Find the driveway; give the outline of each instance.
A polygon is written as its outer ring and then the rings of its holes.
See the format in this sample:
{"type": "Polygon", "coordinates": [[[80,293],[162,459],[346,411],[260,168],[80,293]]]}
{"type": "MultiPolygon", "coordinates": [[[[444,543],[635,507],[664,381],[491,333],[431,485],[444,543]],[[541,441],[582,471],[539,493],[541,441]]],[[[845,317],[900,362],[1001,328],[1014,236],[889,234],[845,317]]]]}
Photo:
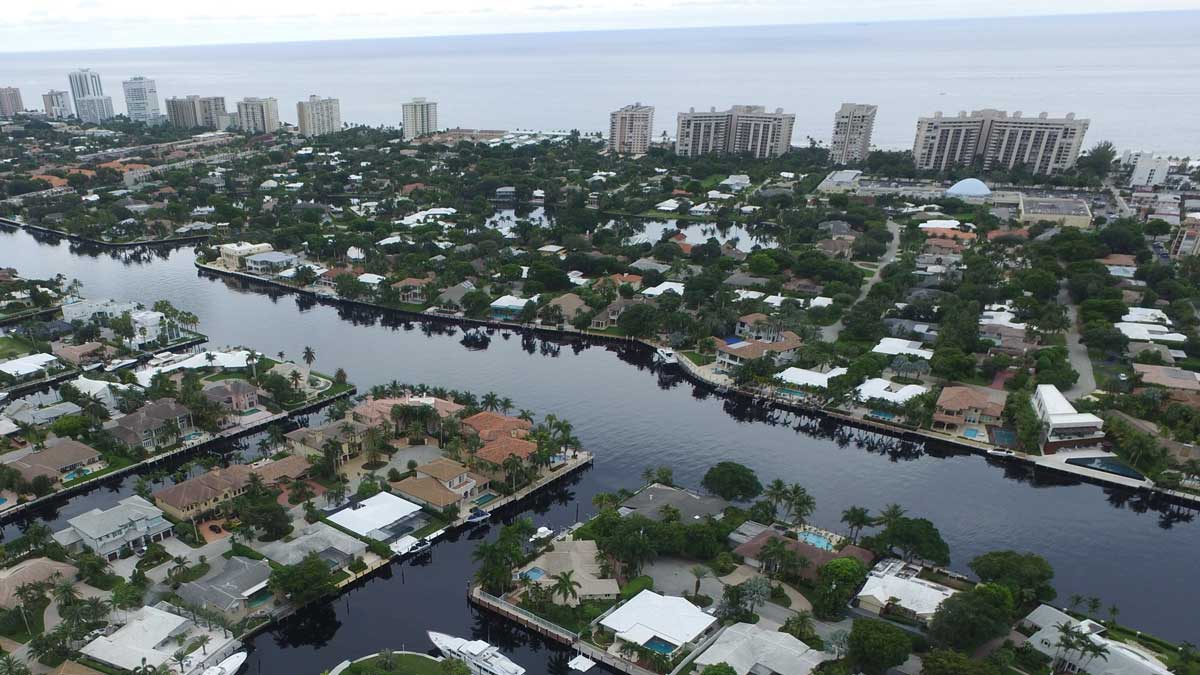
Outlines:
{"type": "MultiPolygon", "coordinates": [[[[643,573],[654,579],[654,590],[662,594],[678,596],[692,593],[695,587],[696,578],[691,574],[691,569],[701,564],[695,562],[676,558],[658,558],[643,569],[643,573]]],[[[719,601],[722,595],[724,584],[712,575],[710,570],[710,574],[701,580],[701,593],[713,599],[714,603],[719,601]]]]}
{"type": "MultiPolygon", "coordinates": [[[[879,260],[872,276],[866,280],[858,298],[860,300],[866,297],[872,287],[880,281],[882,269],[895,260],[898,251],[900,236],[900,228],[899,224],[889,219],[886,226],[892,236],[885,253],[879,260]]],[[[823,342],[836,342],[844,324],[841,318],[835,323],[821,328],[823,342]]]]}
{"type": "Polygon", "coordinates": [[[1066,335],[1069,361],[1072,367],[1079,375],[1076,384],[1063,393],[1070,399],[1076,399],[1092,393],[1097,387],[1092,364],[1087,352],[1087,347],[1081,343],[1081,338],[1078,325],[1078,307],[1071,303],[1068,291],[1064,288],[1059,291],[1058,301],[1062,306],[1066,307],[1069,325],[1066,335]]]}

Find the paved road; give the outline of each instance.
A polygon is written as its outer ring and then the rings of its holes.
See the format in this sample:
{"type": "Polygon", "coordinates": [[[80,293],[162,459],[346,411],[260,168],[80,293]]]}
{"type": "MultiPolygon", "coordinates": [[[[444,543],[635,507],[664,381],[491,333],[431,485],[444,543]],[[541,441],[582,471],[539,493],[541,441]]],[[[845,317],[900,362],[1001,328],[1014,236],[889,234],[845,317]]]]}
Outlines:
{"type": "MultiPolygon", "coordinates": [[[[860,292],[859,299],[866,297],[872,287],[880,281],[882,269],[888,264],[894,261],[898,250],[900,235],[900,228],[899,224],[889,219],[887,223],[887,228],[892,235],[892,239],[885,253],[880,259],[874,274],[866,282],[860,292]]],[[[836,341],[843,327],[843,320],[839,319],[836,323],[821,328],[823,341],[832,343],[836,341]]]]}
{"type": "Polygon", "coordinates": [[[1096,383],[1092,363],[1088,355],[1086,346],[1081,343],[1078,323],[1078,307],[1072,303],[1067,290],[1063,287],[1058,296],[1058,302],[1067,309],[1069,326],[1066,335],[1069,360],[1073,368],[1079,375],[1076,384],[1064,393],[1069,399],[1075,399],[1092,393],[1096,388],[1096,383]]]}

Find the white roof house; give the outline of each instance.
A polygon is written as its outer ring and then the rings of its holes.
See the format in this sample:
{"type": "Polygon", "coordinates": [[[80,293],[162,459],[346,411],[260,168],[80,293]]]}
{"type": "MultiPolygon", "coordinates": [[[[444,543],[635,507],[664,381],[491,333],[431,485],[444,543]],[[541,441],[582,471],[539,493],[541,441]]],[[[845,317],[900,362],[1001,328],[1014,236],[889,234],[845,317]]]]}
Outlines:
{"type": "Polygon", "coordinates": [[[346,253],[346,257],[350,260],[360,260],[365,259],[366,255],[364,251],[361,248],[352,246],[353,247],[349,247],[346,253]]]}
{"type": "Polygon", "coordinates": [[[169,661],[177,647],[173,637],[190,630],[191,620],[147,605],[130,614],[129,619],[122,627],[110,635],[98,637],[80,650],[84,655],[101,662],[129,671],[140,667],[144,659],[145,664],[157,667],[169,661]]]}
{"type": "Polygon", "coordinates": [[[891,559],[882,561],[872,569],[863,587],[856,596],[861,606],[885,607],[895,598],[894,604],[906,610],[919,619],[927,621],[931,618],[943,601],[957,592],[949,588],[923,579],[917,578],[912,566],[899,560],[891,559]]]}
{"type": "Polygon", "coordinates": [[[387,279],[385,277],[377,274],[369,273],[365,273],[357,276],[357,280],[369,286],[375,287],[387,279]]]}
{"type": "Polygon", "coordinates": [[[821,372],[795,367],[790,367],[777,375],[777,378],[795,386],[805,386],[823,389],[827,388],[831,379],[847,373],[847,369],[842,367],[834,368],[827,372],[821,372]]]}
{"type": "Polygon", "coordinates": [[[963,224],[959,221],[954,219],[934,219],[922,223],[917,227],[920,229],[940,229],[944,228],[953,229],[957,229],[963,224]]]}
{"type": "Polygon", "coordinates": [[[1033,400],[1034,408],[1047,429],[1047,438],[1051,440],[1063,436],[1079,437],[1099,433],[1103,426],[1103,419],[1091,413],[1079,413],[1075,408],[1055,386],[1047,384],[1037,385],[1033,400]]]}
{"type": "Polygon", "coordinates": [[[655,207],[656,210],[671,212],[677,211],[682,203],[675,199],[668,199],[659,203],[655,207]]]}
{"type": "Polygon", "coordinates": [[[759,673],[771,673],[779,675],[808,675],[822,662],[834,658],[829,654],[815,650],[788,633],[777,631],[769,631],[747,623],[737,623],[726,628],[707,650],[694,659],[698,667],[724,663],[732,667],[738,675],[755,675],[759,673]]]}
{"type": "Polygon", "coordinates": [[[656,286],[641,290],[642,295],[646,297],[656,297],[667,292],[672,292],[682,296],[684,291],[684,284],[677,282],[663,282],[656,286]]]}
{"type": "Polygon", "coordinates": [[[522,298],[512,295],[504,295],[492,302],[489,306],[494,310],[502,310],[519,311],[523,309],[528,302],[532,302],[537,303],[539,295],[532,296],[531,298],[522,298]]]}
{"type": "Polygon", "coordinates": [[[857,398],[864,402],[873,399],[881,399],[896,404],[902,404],[915,397],[928,392],[927,388],[916,384],[900,385],[883,378],[870,378],[857,387],[857,398]]]}
{"type": "Polygon", "coordinates": [[[1125,322],[1161,324],[1169,326],[1172,325],[1172,321],[1162,310],[1154,308],[1130,307],[1121,319],[1125,322]]]}
{"type": "Polygon", "coordinates": [[[1028,616],[1023,623],[1039,626],[1039,630],[1027,639],[1027,644],[1048,657],[1063,659],[1072,666],[1072,670],[1083,671],[1097,675],[1170,675],[1170,669],[1152,653],[1138,646],[1105,637],[1106,627],[1091,620],[1080,621],[1059,612],[1063,619],[1049,623],[1043,619],[1054,615],[1043,610],[1044,604],[1028,616]],[[1104,658],[1092,658],[1084,652],[1076,650],[1066,652],[1058,647],[1061,634],[1059,627],[1064,622],[1072,626],[1087,640],[1104,649],[1104,658]],[[1039,613],[1042,621],[1034,620],[1039,613]]]}
{"type": "Polygon", "coordinates": [[[26,377],[42,371],[59,360],[54,356],[49,354],[39,353],[41,354],[31,354],[0,363],[0,371],[14,378],[26,377]]]}
{"type": "Polygon", "coordinates": [[[661,595],[650,590],[643,591],[602,619],[600,625],[614,632],[619,639],[642,646],[656,638],[678,648],[692,642],[709,630],[718,620],[683,598],[661,595]]]}
{"type": "Polygon", "coordinates": [[[872,350],[873,352],[890,355],[896,355],[903,354],[913,356],[927,360],[933,358],[933,351],[921,348],[921,342],[891,337],[884,337],[872,350]]]}
{"type": "Polygon", "coordinates": [[[1025,330],[1026,324],[1016,320],[1016,316],[1007,306],[999,305],[991,305],[980,314],[979,325],[983,326],[988,325],[999,325],[1008,327],[1017,330],[1025,330]]]}
{"type": "Polygon", "coordinates": [[[420,507],[406,500],[386,492],[382,492],[374,496],[360,502],[354,507],[343,509],[329,517],[330,521],[359,535],[366,536],[376,531],[381,530],[420,511],[420,507]]]}
{"type": "Polygon", "coordinates": [[[1114,324],[1116,328],[1131,340],[1139,342],[1166,342],[1181,343],[1187,341],[1187,336],[1181,333],[1171,331],[1162,325],[1151,323],[1122,322],[1114,324]]]}
{"type": "Polygon", "coordinates": [[[750,185],[751,181],[748,175],[742,174],[732,174],[719,184],[736,192],[744,189],[750,185]]]}
{"type": "Polygon", "coordinates": [[[166,365],[146,368],[135,372],[139,386],[148,387],[154,375],[160,372],[168,372],[181,369],[195,369],[211,367],[226,369],[240,369],[248,367],[249,350],[234,350],[230,351],[206,351],[195,354],[185,359],[166,365]],[[209,361],[208,354],[213,354],[213,361],[209,361]]]}

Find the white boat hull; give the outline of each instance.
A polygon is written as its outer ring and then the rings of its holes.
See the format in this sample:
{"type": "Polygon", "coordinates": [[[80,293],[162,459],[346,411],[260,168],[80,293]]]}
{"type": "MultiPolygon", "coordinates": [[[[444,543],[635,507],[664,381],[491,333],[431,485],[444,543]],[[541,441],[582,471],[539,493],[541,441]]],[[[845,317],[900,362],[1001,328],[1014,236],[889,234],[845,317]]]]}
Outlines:
{"type": "Polygon", "coordinates": [[[216,665],[205,670],[202,675],[236,675],[246,662],[248,655],[244,652],[237,652],[216,665]]]}

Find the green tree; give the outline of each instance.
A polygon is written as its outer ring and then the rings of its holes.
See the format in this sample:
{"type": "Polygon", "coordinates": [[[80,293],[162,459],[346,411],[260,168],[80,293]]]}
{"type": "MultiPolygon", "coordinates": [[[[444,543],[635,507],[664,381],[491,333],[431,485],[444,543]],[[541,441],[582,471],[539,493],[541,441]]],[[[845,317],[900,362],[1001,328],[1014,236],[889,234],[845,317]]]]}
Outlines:
{"type": "Polygon", "coordinates": [[[829,561],[818,570],[818,578],[816,586],[816,596],[813,603],[814,614],[819,618],[826,620],[833,620],[839,618],[853,594],[866,578],[867,570],[861,561],[856,558],[842,557],[829,561]]]}
{"type": "Polygon", "coordinates": [[[727,461],[719,463],[708,470],[702,480],[702,486],[710,492],[730,501],[748,501],[762,493],[763,488],[755,472],[744,465],[734,462],[727,461]]]}
{"type": "Polygon", "coordinates": [[[624,310],[618,318],[618,326],[627,336],[645,338],[654,334],[657,330],[660,320],[658,311],[652,304],[637,304],[624,310]]]}
{"type": "Polygon", "coordinates": [[[936,649],[923,656],[921,675],[999,675],[1000,672],[996,666],[986,661],[977,661],[964,654],[946,649],[936,649]]]}
{"type": "Polygon", "coordinates": [[[935,526],[928,519],[902,517],[886,529],[879,538],[882,543],[889,548],[898,549],[907,561],[919,558],[937,565],[948,565],[950,561],[949,548],[935,526]]]}
{"type": "Polygon", "coordinates": [[[912,640],[905,631],[887,622],[873,619],[855,619],[848,640],[849,658],[860,667],[866,675],[880,675],[890,668],[901,665],[907,660],[912,648],[912,640]]]}
{"type": "Polygon", "coordinates": [[[1005,586],[982,584],[975,588],[957,593],[945,599],[937,609],[929,624],[929,634],[931,641],[940,646],[970,652],[987,641],[1007,634],[1011,625],[1011,596],[1005,586]]]}
{"type": "Polygon", "coordinates": [[[703,671],[701,671],[701,675],[737,675],[737,671],[730,665],[724,662],[713,664],[711,664],[705,667],[703,671]]]}
{"type": "Polygon", "coordinates": [[[1010,550],[1002,550],[986,553],[975,558],[968,565],[982,582],[997,583],[1007,587],[1018,605],[1025,606],[1035,603],[1045,603],[1053,601],[1056,596],[1056,592],[1052,584],[1054,576],[1054,568],[1042,557],[1032,553],[1022,553],[1010,550]]]}
{"type": "Polygon", "coordinates": [[[273,592],[288,598],[294,605],[300,606],[331,593],[336,590],[331,569],[316,553],[311,553],[300,562],[293,565],[277,567],[272,571],[269,581],[269,586],[273,592]]]}

